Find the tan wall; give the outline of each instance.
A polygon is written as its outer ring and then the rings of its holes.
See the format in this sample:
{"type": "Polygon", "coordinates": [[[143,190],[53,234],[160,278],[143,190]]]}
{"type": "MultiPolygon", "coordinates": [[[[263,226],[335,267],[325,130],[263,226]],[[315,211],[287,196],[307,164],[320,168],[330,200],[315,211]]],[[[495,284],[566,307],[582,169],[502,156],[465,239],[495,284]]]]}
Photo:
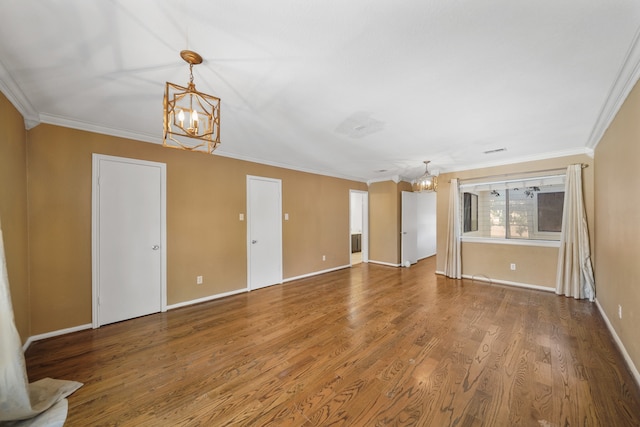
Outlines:
{"type": "Polygon", "coordinates": [[[26,152],[26,133],[22,116],[13,106],[1,92],[0,95],[0,218],[2,229],[6,259],[16,327],[23,341],[29,336],[29,300],[27,234],[27,189],[26,152]]]}
{"type": "MultiPolygon", "coordinates": [[[[462,275],[483,276],[490,279],[554,288],[557,263],[557,248],[526,246],[471,243],[462,243],[462,275]],[[516,263],[516,271],[510,271],[510,263],[516,263]]],[[[566,168],[569,164],[582,163],[590,165],[583,172],[583,191],[592,251],[594,247],[594,195],[593,178],[594,172],[593,159],[586,155],[576,155],[550,159],[450,173],[440,175],[437,199],[437,271],[444,271],[444,255],[446,247],[446,240],[450,182],[451,178],[458,178],[463,181],[478,177],[495,176],[496,181],[506,174],[515,176],[529,172],[558,168],[566,168]]]]}
{"type": "Polygon", "coordinates": [[[638,197],[640,186],[640,87],[637,83],[595,150],[595,192],[596,240],[595,265],[596,297],[636,367],[640,369],[640,287],[640,201],[638,197]],[[622,320],[618,316],[618,305],[622,306],[622,320]]]}
{"type": "Polygon", "coordinates": [[[497,244],[473,243],[462,243],[463,274],[472,276],[481,280],[496,279],[511,282],[530,284],[555,289],[555,284],[558,252],[558,248],[497,244]],[[510,267],[511,262],[516,264],[516,270],[512,271],[510,267]]]}
{"type": "Polygon", "coordinates": [[[392,181],[374,182],[369,185],[369,238],[370,246],[369,259],[373,262],[382,262],[396,265],[401,262],[401,191],[411,191],[411,185],[403,181],[396,183],[392,181]]]}
{"type": "Polygon", "coordinates": [[[216,156],[174,150],[151,144],[43,124],[29,131],[29,236],[31,264],[31,335],[91,323],[91,179],[92,153],[105,154],[167,163],[167,302],[173,304],[245,288],[247,284],[246,223],[238,219],[239,213],[246,213],[246,175],[253,175],[281,179],[283,191],[283,212],[289,213],[290,219],[283,222],[283,271],[284,279],[349,264],[349,189],[366,190],[366,184],[289,170],[216,156]],[[204,275],[204,285],[195,285],[196,275],[204,275]]]}

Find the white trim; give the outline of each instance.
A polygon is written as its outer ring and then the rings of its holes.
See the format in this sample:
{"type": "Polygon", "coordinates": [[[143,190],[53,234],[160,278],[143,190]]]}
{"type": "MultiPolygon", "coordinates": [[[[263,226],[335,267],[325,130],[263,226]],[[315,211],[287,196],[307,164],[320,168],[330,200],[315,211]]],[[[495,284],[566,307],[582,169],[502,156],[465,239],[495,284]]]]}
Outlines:
{"type": "MultiPolygon", "coordinates": [[[[538,181],[551,180],[552,184],[544,183],[538,186],[542,187],[557,186],[562,185],[563,187],[566,177],[566,173],[561,174],[543,175],[534,177],[524,178],[501,179],[488,181],[474,182],[473,178],[465,179],[459,186],[460,190],[468,190],[473,191],[477,187],[492,185],[504,184],[506,189],[512,189],[505,184],[508,184],[516,183],[517,185],[524,184],[530,181],[538,181]],[[559,180],[552,180],[557,178],[559,180]]],[[[551,189],[545,188],[545,191],[539,190],[542,192],[547,192],[558,191],[555,189],[551,189]]]]}
{"type": "Polygon", "coordinates": [[[201,303],[206,302],[239,294],[244,293],[250,290],[247,288],[240,289],[222,293],[208,296],[192,300],[182,302],[166,306],[167,310],[171,310],[183,307],[201,303]]]}
{"type": "Polygon", "coordinates": [[[247,262],[247,289],[252,290],[283,283],[283,265],[284,261],[283,248],[283,210],[282,206],[283,204],[282,179],[264,177],[252,175],[246,175],[246,227],[246,240],[247,262]],[[276,282],[270,285],[262,286],[258,288],[252,288],[251,265],[251,242],[252,238],[251,233],[251,226],[253,213],[251,203],[251,181],[264,181],[278,184],[278,196],[279,200],[278,207],[278,215],[279,219],[277,222],[279,242],[278,240],[279,254],[279,267],[278,278],[276,282]]]}
{"type": "Polygon", "coordinates": [[[640,373],[635,365],[632,360],[620,338],[617,334],[613,326],[600,303],[596,297],[595,303],[599,310],[601,315],[603,318],[607,327],[624,358],[624,359],[634,378],[638,386],[640,386],[640,373]]]}
{"type": "MultiPolygon", "coordinates": [[[[466,279],[485,282],[522,288],[547,292],[555,292],[555,288],[518,282],[506,281],[507,280],[492,279],[488,277],[480,275],[473,275],[463,274],[461,279],[466,279]]],[[[436,270],[435,274],[439,275],[446,276],[445,272],[436,270]]]]}
{"type": "Polygon", "coordinates": [[[609,91],[607,98],[600,111],[597,119],[585,146],[595,149],[636,83],[640,77],[640,27],[636,33],[616,78],[609,91]]]}
{"type": "MultiPolygon", "coordinates": [[[[106,135],[162,145],[162,140],[161,133],[155,134],[151,134],[107,127],[66,118],[49,114],[39,114],[40,120],[44,123],[106,135]]],[[[319,175],[332,177],[359,182],[367,182],[363,178],[347,175],[339,174],[291,165],[279,162],[264,160],[249,156],[231,153],[224,151],[224,146],[222,146],[215,151],[215,155],[265,165],[319,175]]]]}
{"type": "Polygon", "coordinates": [[[450,168],[445,167],[441,167],[440,173],[447,173],[458,172],[477,169],[493,167],[508,165],[512,165],[520,163],[535,161],[578,155],[586,155],[593,158],[594,152],[592,148],[578,147],[557,151],[536,154],[528,156],[514,157],[503,159],[499,161],[460,165],[457,165],[450,168]]]}
{"type": "Polygon", "coordinates": [[[472,237],[464,237],[464,236],[460,238],[462,243],[471,243],[494,244],[509,245],[530,246],[547,247],[551,247],[560,248],[560,242],[558,241],[543,240],[527,239],[510,239],[494,238],[472,237]]]}
{"type": "Polygon", "coordinates": [[[418,261],[424,260],[424,259],[432,257],[438,254],[436,253],[438,252],[433,252],[432,254],[426,255],[420,258],[418,258],[418,261]]]}
{"type": "Polygon", "coordinates": [[[32,336],[29,337],[23,346],[23,352],[27,350],[28,348],[33,342],[49,338],[67,334],[83,330],[91,329],[93,324],[85,324],[77,326],[63,329],[49,332],[32,336]]]}
{"type": "Polygon", "coordinates": [[[39,115],[42,123],[49,124],[79,130],[116,137],[157,144],[162,145],[162,139],[161,134],[155,135],[132,131],[107,127],[54,115],[43,113],[39,115]]]}
{"type": "Polygon", "coordinates": [[[40,116],[8,71],[0,61],[0,90],[24,118],[25,128],[28,130],[36,126],[40,123],[40,116]]]}
{"type": "Polygon", "coordinates": [[[382,265],[394,267],[399,267],[402,265],[399,263],[397,264],[380,261],[372,260],[370,258],[369,263],[382,265]]]}
{"type": "Polygon", "coordinates": [[[349,268],[352,266],[350,265],[344,265],[336,267],[320,271],[313,272],[298,276],[288,278],[284,279],[282,283],[286,283],[289,282],[306,278],[315,276],[331,272],[344,269],[349,268]]]}
{"type": "Polygon", "coordinates": [[[100,325],[98,315],[98,301],[99,255],[99,237],[98,228],[99,220],[98,216],[99,208],[99,163],[103,160],[140,165],[156,167],[160,169],[161,203],[160,221],[161,223],[160,241],[161,261],[160,283],[161,287],[161,304],[160,311],[164,313],[167,309],[167,274],[166,201],[166,164],[164,163],[92,153],[92,231],[91,229],[92,248],[92,327],[97,329],[100,325]]]}
{"type": "Polygon", "coordinates": [[[401,181],[401,177],[398,175],[389,175],[381,177],[380,177],[367,180],[366,182],[368,186],[374,183],[381,182],[392,181],[397,184],[401,181]]]}
{"type": "MultiPolygon", "coordinates": [[[[101,126],[93,124],[48,114],[39,114],[35,112],[36,116],[29,116],[16,106],[25,118],[25,123],[34,123],[27,130],[41,122],[79,130],[161,145],[162,141],[160,135],[143,133],[101,126]]],[[[365,183],[369,185],[376,182],[392,181],[396,183],[402,181],[411,182],[409,178],[398,175],[394,175],[370,179],[292,165],[224,151],[224,147],[222,146],[214,152],[218,156],[291,170],[365,183]]],[[[514,164],[533,161],[583,154],[593,158],[594,152],[592,148],[584,147],[577,147],[564,150],[504,159],[500,161],[470,164],[448,168],[442,167],[439,173],[448,173],[514,164]]]]}
{"type": "Polygon", "coordinates": [[[479,275],[469,275],[463,274],[462,277],[464,279],[468,279],[472,280],[511,286],[516,287],[549,292],[555,292],[555,288],[537,285],[509,281],[496,279],[492,279],[485,276],[479,275]]]}
{"type": "Polygon", "coordinates": [[[363,263],[367,263],[369,255],[369,195],[368,191],[349,189],[349,196],[349,250],[348,255],[350,260],[351,258],[352,251],[351,242],[351,199],[353,194],[362,194],[362,222],[361,245],[361,255],[363,263]]]}

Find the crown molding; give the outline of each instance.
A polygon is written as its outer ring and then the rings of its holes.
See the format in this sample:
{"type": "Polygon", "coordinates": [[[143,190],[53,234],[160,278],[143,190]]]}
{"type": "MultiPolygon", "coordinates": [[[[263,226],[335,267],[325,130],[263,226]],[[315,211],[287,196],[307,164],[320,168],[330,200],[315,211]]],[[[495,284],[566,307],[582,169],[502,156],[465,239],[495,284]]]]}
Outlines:
{"type": "Polygon", "coordinates": [[[610,89],[606,100],[601,109],[595,124],[592,130],[586,145],[588,148],[595,149],[626,99],[640,77],[640,27],[639,27],[631,44],[616,78],[610,89]]]}
{"type": "Polygon", "coordinates": [[[577,155],[586,155],[593,159],[594,153],[593,149],[584,147],[579,147],[571,149],[542,153],[534,155],[508,158],[501,161],[481,163],[469,164],[451,167],[452,168],[442,168],[440,173],[447,173],[493,167],[509,165],[534,161],[545,160],[555,158],[577,155]]]}
{"type": "Polygon", "coordinates": [[[259,159],[248,156],[225,152],[219,149],[215,151],[215,155],[254,163],[286,169],[318,175],[342,179],[364,183],[369,182],[360,177],[332,173],[330,172],[322,171],[310,168],[303,168],[283,163],[259,159]]]}
{"type": "Polygon", "coordinates": [[[101,134],[128,139],[158,144],[162,144],[162,140],[161,135],[154,135],[126,130],[112,128],[58,116],[42,113],[40,117],[42,123],[50,124],[94,133],[101,134]]]}
{"type": "Polygon", "coordinates": [[[401,177],[398,175],[394,175],[390,176],[386,176],[372,179],[366,181],[366,182],[368,186],[374,183],[380,182],[391,181],[392,181],[397,184],[401,181],[401,177]]]}
{"type": "MultiPolygon", "coordinates": [[[[50,124],[90,132],[128,139],[157,144],[162,145],[162,139],[160,135],[154,135],[106,127],[53,115],[45,114],[40,115],[42,123],[50,124]]],[[[215,151],[215,155],[254,163],[319,175],[359,182],[367,182],[359,177],[338,174],[307,168],[302,168],[283,163],[263,160],[247,156],[239,155],[219,149],[215,151]]]]}
{"type": "Polygon", "coordinates": [[[28,130],[36,126],[40,123],[40,118],[39,114],[19,87],[4,65],[0,61],[0,90],[20,113],[23,117],[25,124],[25,128],[28,130]]]}

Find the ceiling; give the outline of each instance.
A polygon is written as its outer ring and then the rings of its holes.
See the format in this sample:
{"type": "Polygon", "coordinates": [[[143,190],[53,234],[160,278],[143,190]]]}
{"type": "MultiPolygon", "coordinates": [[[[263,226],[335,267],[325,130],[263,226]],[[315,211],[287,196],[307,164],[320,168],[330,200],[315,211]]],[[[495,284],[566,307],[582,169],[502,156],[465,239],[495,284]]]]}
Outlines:
{"type": "Polygon", "coordinates": [[[637,40],[640,23],[640,3],[636,0],[544,0],[529,2],[506,0],[270,0],[122,0],[100,1],[72,0],[3,0],[0,6],[0,89],[24,115],[27,128],[43,122],[157,143],[162,139],[162,102],[165,81],[186,85],[190,71],[178,52],[188,48],[201,54],[206,62],[193,68],[197,90],[222,98],[221,126],[222,144],[214,154],[367,182],[396,177],[412,179],[424,172],[423,160],[431,160],[431,170],[441,172],[591,152],[640,74],[640,47],[637,40]]]}

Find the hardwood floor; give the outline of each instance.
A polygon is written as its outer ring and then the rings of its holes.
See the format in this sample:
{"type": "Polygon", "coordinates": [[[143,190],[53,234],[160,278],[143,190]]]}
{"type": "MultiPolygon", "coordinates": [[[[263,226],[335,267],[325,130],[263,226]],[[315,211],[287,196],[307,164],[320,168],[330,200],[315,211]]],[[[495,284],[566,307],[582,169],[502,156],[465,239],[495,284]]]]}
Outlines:
{"type": "Polygon", "coordinates": [[[435,259],[427,259],[408,269],[367,264],[227,298],[37,342],[26,353],[30,381],[48,376],[79,381],[86,384],[70,397],[67,426],[121,425],[126,426],[222,426],[226,425],[323,426],[335,425],[356,426],[400,425],[407,426],[640,426],[640,392],[613,342],[595,305],[548,293],[479,283],[467,280],[457,281],[434,275],[435,259]]]}

